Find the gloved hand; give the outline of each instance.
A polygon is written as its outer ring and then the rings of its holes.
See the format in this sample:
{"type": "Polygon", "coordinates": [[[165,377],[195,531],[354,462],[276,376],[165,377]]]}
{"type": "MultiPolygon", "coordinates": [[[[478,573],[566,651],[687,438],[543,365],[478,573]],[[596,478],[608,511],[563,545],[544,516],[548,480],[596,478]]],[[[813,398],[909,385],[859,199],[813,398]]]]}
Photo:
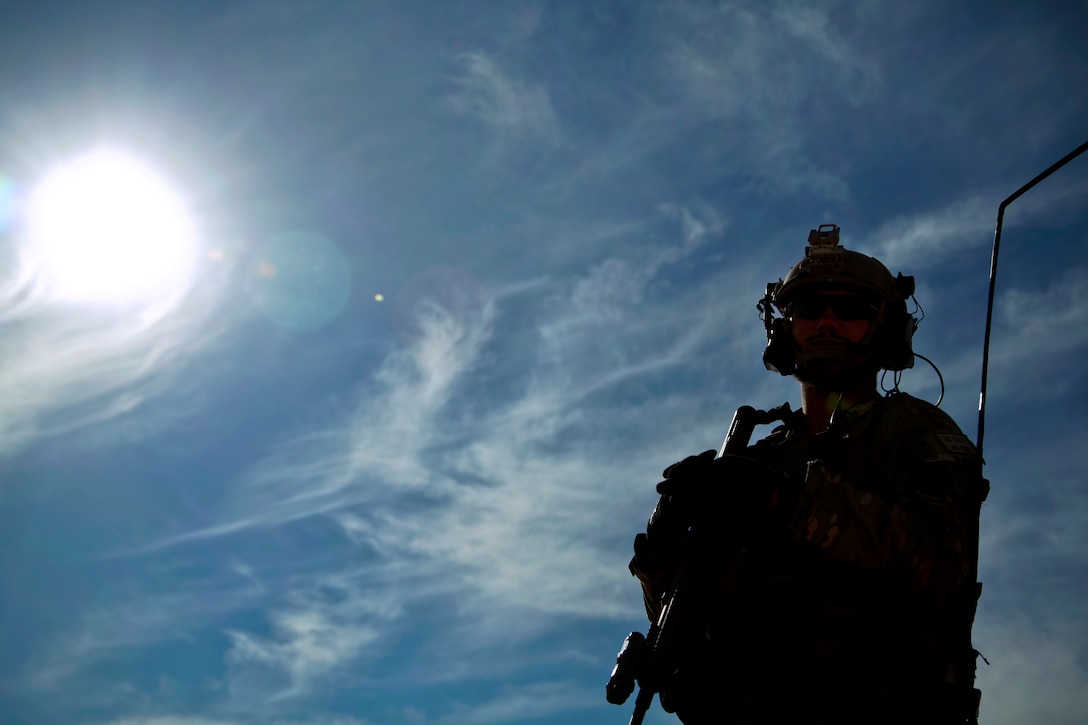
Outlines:
{"type": "MultiPolygon", "coordinates": [[[[646,532],[636,535],[634,542],[634,557],[629,566],[630,570],[644,582],[656,588],[672,580],[678,560],[681,543],[692,523],[692,516],[688,506],[682,501],[678,502],[670,495],[662,495],[647,523],[646,532]]],[[[696,456],[691,456],[669,466],[661,473],[667,481],[697,481],[711,474],[711,467],[717,451],[708,450],[696,456]]]]}
{"type": "Polygon", "coordinates": [[[729,454],[715,459],[712,450],[670,466],[664,473],[666,479],[658,484],[656,490],[690,523],[700,516],[729,520],[762,521],[776,509],[782,498],[782,493],[790,488],[784,477],[761,462],[749,457],[729,454]]]}
{"type": "Polygon", "coordinates": [[[711,449],[694,456],[690,456],[669,466],[663,471],[662,476],[666,481],[676,481],[690,479],[703,478],[710,474],[712,467],[717,455],[717,451],[711,449]]]}
{"type": "Polygon", "coordinates": [[[661,608],[660,598],[672,581],[680,560],[681,544],[693,523],[718,520],[728,525],[744,522],[747,527],[761,528],[774,519],[783,491],[792,491],[785,478],[754,459],[733,455],[716,458],[716,451],[708,450],[696,456],[691,456],[665,469],[662,482],[656,487],[661,497],[647,524],[647,531],[634,537],[634,556],[629,565],[630,570],[642,583],[646,611],[650,621],[657,621],[661,608]]]}

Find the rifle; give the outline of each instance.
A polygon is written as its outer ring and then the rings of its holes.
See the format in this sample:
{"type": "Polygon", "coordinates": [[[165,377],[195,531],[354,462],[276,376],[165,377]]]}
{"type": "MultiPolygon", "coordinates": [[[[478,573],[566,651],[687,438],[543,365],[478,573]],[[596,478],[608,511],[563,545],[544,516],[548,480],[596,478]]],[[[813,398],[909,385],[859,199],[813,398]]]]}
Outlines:
{"type": "MultiPolygon", "coordinates": [[[[716,562],[715,552],[710,544],[713,534],[700,522],[695,522],[683,540],[681,557],[670,588],[662,597],[663,606],[656,622],[652,623],[646,635],[636,631],[627,636],[616,658],[616,663],[606,687],[606,698],[611,704],[621,705],[627,701],[637,682],[639,690],[629,725],[641,725],[656,693],[662,693],[667,690],[684,664],[683,659],[699,629],[692,626],[702,621],[716,562]]],[[[736,410],[717,457],[740,454],[745,451],[756,426],[782,420],[791,412],[788,402],[770,411],[761,411],[749,406],[742,406],[736,410]]],[[[666,712],[674,712],[673,705],[662,696],[661,703],[666,712]]]]}

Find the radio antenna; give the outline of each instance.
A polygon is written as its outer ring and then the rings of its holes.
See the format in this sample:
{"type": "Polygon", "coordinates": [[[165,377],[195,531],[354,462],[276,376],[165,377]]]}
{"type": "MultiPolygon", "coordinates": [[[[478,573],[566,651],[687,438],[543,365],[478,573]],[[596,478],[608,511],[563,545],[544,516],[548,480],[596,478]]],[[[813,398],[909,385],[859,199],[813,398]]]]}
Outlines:
{"type": "Polygon", "coordinates": [[[989,276],[989,288],[983,351],[977,441],[976,445],[980,461],[982,459],[989,350],[991,334],[992,315],[995,295],[997,263],[1004,213],[1007,206],[1045,179],[1088,149],[1088,141],[1086,141],[1017,190],[999,205],[989,276]]]}

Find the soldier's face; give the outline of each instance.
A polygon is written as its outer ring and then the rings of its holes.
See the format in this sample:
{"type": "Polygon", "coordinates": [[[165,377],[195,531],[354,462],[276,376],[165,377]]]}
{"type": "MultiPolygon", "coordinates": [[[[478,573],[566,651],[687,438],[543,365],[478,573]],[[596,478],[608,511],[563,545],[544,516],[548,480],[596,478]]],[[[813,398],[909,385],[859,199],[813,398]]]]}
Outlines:
{"type": "Polygon", "coordinates": [[[843,388],[870,381],[876,371],[867,344],[867,338],[877,312],[876,306],[866,298],[846,290],[822,290],[797,299],[790,307],[788,318],[790,330],[797,350],[798,368],[795,374],[800,380],[834,388],[843,388]]]}
{"type": "Polygon", "coordinates": [[[845,290],[824,290],[801,297],[791,305],[789,317],[792,334],[801,354],[824,351],[853,352],[855,346],[863,341],[871,326],[877,310],[875,305],[866,298],[845,290]]]}

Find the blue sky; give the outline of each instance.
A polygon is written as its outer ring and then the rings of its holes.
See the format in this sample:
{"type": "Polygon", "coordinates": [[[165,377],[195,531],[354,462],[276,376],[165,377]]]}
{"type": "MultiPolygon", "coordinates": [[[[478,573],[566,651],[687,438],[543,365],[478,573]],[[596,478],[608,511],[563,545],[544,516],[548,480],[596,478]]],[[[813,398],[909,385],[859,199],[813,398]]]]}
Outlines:
{"type": "MultiPolygon", "coordinates": [[[[798,403],[796,383],[763,370],[756,299],[800,257],[809,228],[837,222],[845,243],[917,278],[925,317],[914,346],[942,369],[945,409],[975,438],[988,265],[998,202],[1088,137],[1088,10],[1083,3],[943,2],[125,2],[93,3],[5,3],[0,17],[0,230],[4,246],[0,299],[0,718],[5,724],[168,725],[464,725],[626,722],[630,710],[605,704],[602,688],[623,635],[645,626],[638,586],[625,570],[632,538],[651,509],[659,470],[687,454],[718,446],[736,406],[798,403]],[[130,154],[167,179],[183,202],[199,238],[193,275],[161,295],[122,305],[61,299],[27,262],[26,201],[48,170],[99,147],[130,154]]],[[[1087,374],[1088,330],[1088,158],[1080,158],[1007,211],[991,355],[985,455],[993,492],[983,511],[981,569],[985,590],[975,628],[985,723],[1084,723],[1088,708],[1087,374]]],[[[934,402],[940,393],[937,375],[920,363],[900,387],[934,402]]],[[[674,721],[654,707],[649,725],[674,721]]]]}

